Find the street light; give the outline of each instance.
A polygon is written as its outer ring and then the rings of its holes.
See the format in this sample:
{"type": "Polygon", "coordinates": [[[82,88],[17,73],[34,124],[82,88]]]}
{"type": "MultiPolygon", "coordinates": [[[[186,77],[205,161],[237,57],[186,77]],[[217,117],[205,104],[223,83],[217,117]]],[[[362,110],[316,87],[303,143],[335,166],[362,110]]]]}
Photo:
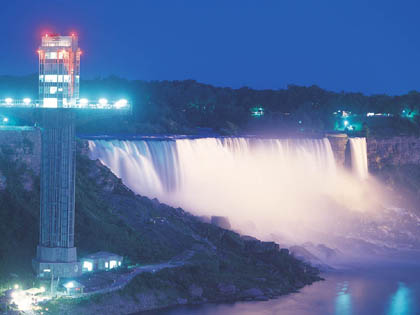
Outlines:
{"type": "Polygon", "coordinates": [[[108,101],[106,98],[100,98],[102,99],[98,99],[100,100],[98,101],[101,106],[103,107],[107,105],[108,101]]]}
{"type": "Polygon", "coordinates": [[[116,109],[120,109],[127,106],[128,102],[126,99],[122,99],[120,100],[116,102],[115,102],[114,106],[116,109]]]}
{"type": "Polygon", "coordinates": [[[73,288],[74,287],[74,283],[72,281],[67,283],[64,285],[67,289],[73,288]]]}
{"type": "Polygon", "coordinates": [[[84,107],[88,105],[88,99],[84,98],[81,98],[79,102],[81,106],[82,105],[84,107]]]}

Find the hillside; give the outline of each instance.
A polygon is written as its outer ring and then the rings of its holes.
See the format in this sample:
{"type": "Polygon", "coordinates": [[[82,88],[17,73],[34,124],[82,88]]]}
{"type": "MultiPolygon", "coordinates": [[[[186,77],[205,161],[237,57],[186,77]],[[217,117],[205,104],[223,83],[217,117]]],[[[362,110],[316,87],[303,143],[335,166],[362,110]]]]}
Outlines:
{"type": "MultiPolygon", "coordinates": [[[[76,197],[76,244],[80,256],[96,251],[103,250],[119,253],[128,261],[134,263],[146,263],[167,261],[176,256],[185,260],[186,266],[170,271],[162,271],[153,275],[142,275],[121,293],[129,298],[144,291],[151,290],[157,294],[169,289],[172,293],[163,305],[177,305],[180,294],[187,302],[194,298],[189,294],[189,287],[193,284],[203,289],[198,301],[213,301],[246,298],[246,290],[258,288],[261,295],[271,297],[293,291],[319,279],[317,270],[296,259],[285,250],[279,250],[278,244],[243,237],[238,234],[201,221],[181,209],[175,209],[150,199],[136,195],[126,187],[105,167],[98,161],[89,160],[84,154],[84,146],[79,144],[77,156],[76,197]],[[230,295],[222,294],[226,285],[235,287],[234,293],[230,295]]],[[[2,146],[0,156],[0,253],[0,283],[5,284],[13,280],[32,284],[31,260],[34,256],[38,238],[39,194],[39,176],[23,162],[17,159],[12,147],[2,146]]]]}

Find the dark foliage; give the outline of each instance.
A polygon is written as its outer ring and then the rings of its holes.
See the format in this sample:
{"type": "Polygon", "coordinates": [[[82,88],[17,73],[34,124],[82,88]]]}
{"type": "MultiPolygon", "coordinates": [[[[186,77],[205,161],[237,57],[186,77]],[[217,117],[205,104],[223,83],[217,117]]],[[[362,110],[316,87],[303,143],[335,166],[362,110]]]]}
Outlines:
{"type": "MultiPolygon", "coordinates": [[[[366,96],[360,93],[338,93],[324,90],[317,86],[303,86],[289,85],[287,89],[269,90],[256,90],[245,87],[238,89],[216,87],[191,80],[179,81],[131,81],[115,77],[102,79],[81,81],[81,96],[91,99],[106,97],[110,99],[127,98],[133,102],[133,115],[125,119],[99,119],[94,123],[81,121],[78,126],[79,133],[137,133],[160,134],[182,133],[187,134],[196,133],[198,128],[210,128],[222,134],[233,134],[250,132],[270,134],[283,133],[317,133],[334,129],[334,119],[333,112],[340,110],[350,111],[354,114],[364,116],[367,112],[388,113],[395,117],[368,120],[364,129],[378,135],[403,134],[419,134],[418,118],[406,119],[399,118],[402,110],[419,113],[420,107],[420,93],[415,91],[399,96],[377,95],[366,96]],[[256,106],[264,108],[264,114],[261,118],[252,117],[250,110],[256,106]]],[[[27,97],[37,98],[37,75],[22,77],[0,76],[0,99],[8,96],[19,98],[27,97]]]]}

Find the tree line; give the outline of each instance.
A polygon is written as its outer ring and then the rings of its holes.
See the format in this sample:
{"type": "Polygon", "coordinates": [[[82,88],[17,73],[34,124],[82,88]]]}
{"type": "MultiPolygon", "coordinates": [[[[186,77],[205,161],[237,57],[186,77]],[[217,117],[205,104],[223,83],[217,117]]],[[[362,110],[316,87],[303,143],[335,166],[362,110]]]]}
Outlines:
{"type": "MultiPolygon", "coordinates": [[[[361,93],[328,91],[315,85],[309,86],[290,85],[283,89],[258,90],[245,87],[237,89],[226,87],[217,87],[192,80],[174,81],[152,81],[130,80],[113,76],[81,81],[80,96],[91,100],[103,97],[110,99],[127,98],[133,105],[132,115],[124,118],[104,118],[94,123],[78,124],[78,132],[85,133],[110,132],[108,133],[189,134],[209,130],[222,134],[264,133],[318,133],[332,131],[337,123],[338,111],[350,112],[353,118],[361,121],[364,131],[369,129],[371,134],[385,135],[402,134],[418,134],[420,129],[418,114],[420,107],[420,93],[415,90],[403,95],[393,96],[383,94],[365,95],[361,93]],[[376,119],[366,119],[366,113],[387,114],[386,118],[382,116],[376,119]],[[262,109],[261,115],[253,115],[254,108],[262,109]]],[[[0,99],[6,97],[19,98],[30,97],[36,100],[38,92],[37,74],[22,77],[8,76],[0,76],[0,99]]]]}

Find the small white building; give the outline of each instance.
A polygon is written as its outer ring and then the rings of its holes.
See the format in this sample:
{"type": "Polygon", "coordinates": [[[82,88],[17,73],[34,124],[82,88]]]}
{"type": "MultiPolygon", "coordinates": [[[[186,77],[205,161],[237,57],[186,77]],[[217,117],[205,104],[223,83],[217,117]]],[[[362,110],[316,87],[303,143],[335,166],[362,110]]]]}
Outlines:
{"type": "Polygon", "coordinates": [[[113,253],[101,251],[96,253],[89,255],[82,259],[82,272],[94,272],[104,270],[109,270],[121,267],[123,259],[123,257],[119,255],[113,253]]]}
{"type": "Polygon", "coordinates": [[[66,294],[72,296],[76,295],[83,294],[83,293],[85,286],[82,284],[76,281],[70,281],[64,284],[63,285],[63,286],[66,290],[66,294]]]}

